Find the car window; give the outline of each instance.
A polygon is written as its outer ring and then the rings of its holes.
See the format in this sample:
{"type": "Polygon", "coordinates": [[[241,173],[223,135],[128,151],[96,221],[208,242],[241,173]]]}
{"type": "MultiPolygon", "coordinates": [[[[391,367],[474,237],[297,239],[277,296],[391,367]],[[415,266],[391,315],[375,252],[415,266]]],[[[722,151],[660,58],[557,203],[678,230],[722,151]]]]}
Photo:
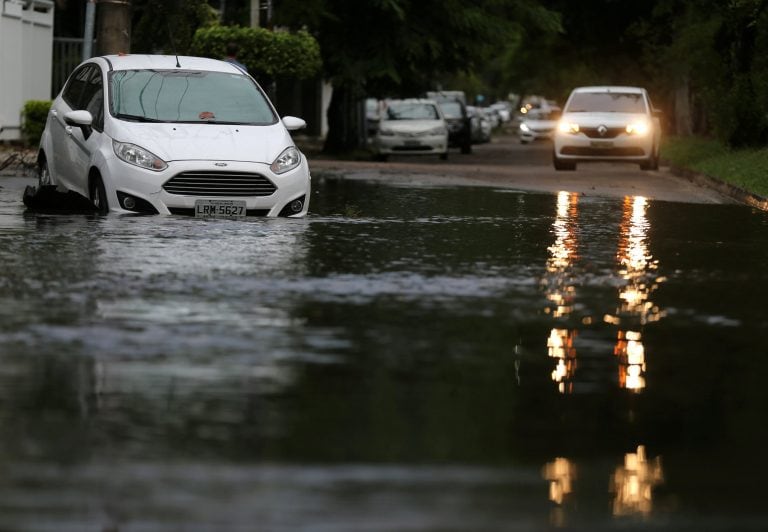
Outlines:
{"type": "Polygon", "coordinates": [[[451,101],[446,101],[438,103],[440,106],[443,113],[446,118],[463,118],[461,105],[459,102],[451,101]]]}
{"type": "Polygon", "coordinates": [[[247,75],[219,72],[174,70],[132,70],[112,72],[109,82],[110,111],[113,116],[127,120],[200,123],[207,122],[256,125],[266,125],[275,123],[277,118],[265,96],[247,75]]]}
{"type": "Polygon", "coordinates": [[[440,118],[435,105],[427,103],[393,103],[388,106],[387,111],[387,118],[390,120],[436,120],[440,118]]]}
{"type": "Polygon", "coordinates": [[[92,65],[85,65],[74,72],[70,77],[62,93],[62,99],[74,110],[80,109],[80,104],[83,93],[89,81],[93,74],[93,69],[92,65]]]}
{"type": "Polygon", "coordinates": [[[567,107],[566,112],[572,113],[579,112],[605,112],[628,113],[646,113],[646,107],[643,95],[639,93],[605,92],[577,92],[572,95],[567,107]]]}
{"type": "Polygon", "coordinates": [[[103,85],[101,72],[98,67],[92,67],[90,76],[87,80],[84,87],[79,108],[84,109],[90,112],[93,118],[92,127],[99,131],[103,131],[103,110],[104,106],[103,99],[103,85]]]}

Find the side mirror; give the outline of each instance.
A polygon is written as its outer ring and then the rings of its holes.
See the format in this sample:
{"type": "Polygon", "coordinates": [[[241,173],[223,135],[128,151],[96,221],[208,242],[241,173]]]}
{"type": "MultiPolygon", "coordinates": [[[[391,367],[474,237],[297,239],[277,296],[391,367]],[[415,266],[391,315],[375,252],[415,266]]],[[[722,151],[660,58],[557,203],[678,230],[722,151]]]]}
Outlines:
{"type": "Polygon", "coordinates": [[[93,121],[93,116],[89,111],[83,110],[74,110],[76,111],[71,111],[64,114],[64,120],[67,125],[78,127],[81,129],[84,139],[88,139],[92,132],[91,126],[93,121]]]}
{"type": "Polygon", "coordinates": [[[291,116],[286,116],[282,118],[283,125],[290,131],[301,129],[306,127],[306,123],[303,119],[291,116]]]}
{"type": "Polygon", "coordinates": [[[74,110],[76,111],[71,111],[64,114],[64,120],[68,125],[82,127],[90,127],[93,121],[93,117],[89,111],[83,110],[74,110]]]}

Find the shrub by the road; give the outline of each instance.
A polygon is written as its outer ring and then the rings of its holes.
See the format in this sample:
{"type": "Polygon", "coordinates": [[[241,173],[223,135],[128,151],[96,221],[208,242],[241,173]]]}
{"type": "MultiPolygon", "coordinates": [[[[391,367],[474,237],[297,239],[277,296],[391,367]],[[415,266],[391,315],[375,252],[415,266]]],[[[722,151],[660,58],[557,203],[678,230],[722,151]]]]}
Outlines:
{"type": "Polygon", "coordinates": [[[672,165],[693,170],[728,183],[764,197],[768,197],[768,148],[730,149],[722,143],[716,140],[697,137],[668,137],[662,144],[661,154],[662,158],[672,165]]]}
{"type": "Polygon", "coordinates": [[[48,100],[28,100],[25,104],[22,110],[22,133],[25,144],[29,146],[37,146],[44,130],[47,118],[52,102],[48,100]]]}

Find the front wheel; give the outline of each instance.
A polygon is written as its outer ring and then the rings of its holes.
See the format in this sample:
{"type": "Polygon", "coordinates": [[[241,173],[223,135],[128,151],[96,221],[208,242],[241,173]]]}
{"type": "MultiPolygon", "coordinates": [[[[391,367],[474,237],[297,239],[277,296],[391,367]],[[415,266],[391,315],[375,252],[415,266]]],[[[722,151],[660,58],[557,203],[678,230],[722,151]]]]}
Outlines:
{"type": "Polygon", "coordinates": [[[659,156],[658,149],[654,148],[651,156],[648,160],[640,164],[640,170],[658,170],[659,166],[659,156]]]}
{"type": "Polygon", "coordinates": [[[448,153],[446,152],[444,153],[439,154],[439,159],[442,160],[447,160],[448,158],[448,153]]]}
{"type": "Polygon", "coordinates": [[[43,190],[43,187],[52,186],[53,182],[47,162],[44,158],[41,158],[40,162],[38,166],[38,188],[43,190]]]}
{"type": "Polygon", "coordinates": [[[560,171],[572,171],[576,170],[576,162],[566,162],[554,155],[553,156],[553,163],[555,170],[560,171]]]}
{"type": "Polygon", "coordinates": [[[103,181],[100,176],[96,175],[90,180],[89,187],[90,199],[98,214],[105,215],[109,212],[109,208],[107,196],[103,181]]]}

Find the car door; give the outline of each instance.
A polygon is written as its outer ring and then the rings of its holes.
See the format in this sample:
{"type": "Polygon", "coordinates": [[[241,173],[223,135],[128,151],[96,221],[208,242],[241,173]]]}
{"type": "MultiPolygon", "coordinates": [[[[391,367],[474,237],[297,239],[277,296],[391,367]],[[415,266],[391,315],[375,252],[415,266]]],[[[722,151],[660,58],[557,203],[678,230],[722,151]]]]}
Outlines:
{"type": "Polygon", "coordinates": [[[92,155],[97,148],[103,132],[104,91],[102,73],[98,65],[92,63],[83,66],[73,73],[67,85],[51,111],[52,116],[51,139],[53,147],[53,172],[57,183],[88,197],[88,171],[92,155]],[[88,110],[94,118],[91,127],[82,127],[67,123],[65,116],[71,110],[88,110]]]}

